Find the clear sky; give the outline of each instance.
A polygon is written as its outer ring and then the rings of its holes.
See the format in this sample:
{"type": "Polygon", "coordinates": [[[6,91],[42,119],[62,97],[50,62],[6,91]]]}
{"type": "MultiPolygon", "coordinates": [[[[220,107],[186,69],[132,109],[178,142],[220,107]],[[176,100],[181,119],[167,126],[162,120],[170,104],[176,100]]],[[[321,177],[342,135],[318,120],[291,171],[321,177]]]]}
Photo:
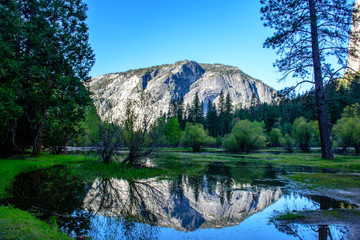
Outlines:
{"type": "MultiPolygon", "coordinates": [[[[259,79],[278,90],[295,83],[290,79],[283,83],[276,82],[282,76],[273,65],[277,57],[275,50],[262,48],[263,43],[267,37],[271,36],[271,30],[264,27],[261,19],[259,0],[151,0],[85,0],[89,8],[87,21],[90,35],[90,42],[96,56],[96,62],[91,72],[91,76],[109,73],[118,72],[164,64],[169,64],[182,60],[194,60],[200,63],[220,63],[238,67],[243,71],[253,77],[259,79]]],[[[304,86],[303,90],[309,87],[304,86]]]]}

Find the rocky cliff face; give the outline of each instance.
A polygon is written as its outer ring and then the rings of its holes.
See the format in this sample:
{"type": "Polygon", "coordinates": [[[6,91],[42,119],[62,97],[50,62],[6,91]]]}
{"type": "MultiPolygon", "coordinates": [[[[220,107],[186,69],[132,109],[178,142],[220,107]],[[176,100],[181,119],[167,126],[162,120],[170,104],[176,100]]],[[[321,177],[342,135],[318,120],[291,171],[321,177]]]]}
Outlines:
{"type": "Polygon", "coordinates": [[[105,118],[110,116],[114,119],[121,119],[123,115],[125,103],[127,99],[135,99],[139,98],[141,92],[149,93],[151,97],[151,105],[156,117],[168,112],[171,99],[176,99],[183,96],[185,106],[193,101],[195,94],[198,93],[200,99],[204,104],[205,108],[209,100],[217,102],[222,89],[225,95],[229,93],[233,101],[234,107],[246,107],[250,106],[252,97],[256,97],[260,103],[271,103],[274,98],[275,90],[260,81],[255,79],[244,73],[239,69],[235,67],[218,64],[199,64],[194,61],[183,61],[170,65],[154,66],[154,67],[129,71],[120,73],[115,73],[103,75],[92,78],[89,86],[94,95],[95,104],[101,117],[105,118]]]}

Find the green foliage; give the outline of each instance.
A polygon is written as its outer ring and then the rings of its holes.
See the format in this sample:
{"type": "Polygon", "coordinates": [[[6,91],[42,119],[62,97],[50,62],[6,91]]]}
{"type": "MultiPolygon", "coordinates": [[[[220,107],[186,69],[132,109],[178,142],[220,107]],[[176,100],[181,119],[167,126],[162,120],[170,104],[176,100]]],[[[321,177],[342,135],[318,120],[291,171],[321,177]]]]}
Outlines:
{"type": "Polygon", "coordinates": [[[211,144],[215,143],[215,139],[209,136],[207,132],[204,129],[203,125],[199,124],[187,123],[185,128],[182,134],[181,141],[183,144],[192,148],[194,152],[199,152],[201,147],[204,145],[211,144]]]}
{"type": "Polygon", "coordinates": [[[265,147],[266,141],[266,137],[264,129],[264,123],[255,122],[251,122],[248,120],[242,120],[237,122],[229,135],[226,136],[223,141],[223,146],[227,151],[234,152],[249,152],[252,150],[260,148],[265,147]]]}
{"type": "Polygon", "coordinates": [[[292,153],[294,151],[295,141],[289,134],[286,134],[279,139],[279,143],[280,145],[285,147],[286,150],[290,153],[292,153]]]}
{"type": "Polygon", "coordinates": [[[303,152],[310,152],[310,147],[316,136],[318,131],[317,124],[315,121],[307,121],[304,117],[300,117],[300,118],[295,119],[293,126],[293,135],[297,142],[300,148],[303,152]]]}
{"type": "Polygon", "coordinates": [[[356,114],[349,112],[350,108],[347,109],[346,108],[342,118],[339,120],[337,122],[333,129],[333,133],[335,137],[336,141],[336,145],[343,148],[343,151],[346,152],[347,148],[351,146],[355,148],[356,152],[359,153],[360,151],[360,119],[356,114]]]}
{"type": "Polygon", "coordinates": [[[218,132],[218,119],[216,107],[214,103],[209,100],[208,103],[207,107],[206,122],[206,127],[209,132],[210,136],[215,137],[217,136],[218,132]]]}
{"type": "Polygon", "coordinates": [[[7,16],[1,24],[0,41],[0,48],[5,50],[0,62],[1,70],[0,74],[1,82],[0,94],[7,93],[7,104],[0,103],[0,108],[5,110],[0,117],[4,117],[5,128],[0,127],[1,135],[6,137],[1,141],[0,154],[6,155],[14,149],[21,152],[31,144],[33,148],[33,155],[39,155],[43,139],[47,135],[47,145],[62,146],[67,138],[74,133],[84,115],[84,107],[90,102],[89,93],[83,83],[89,79],[88,74],[94,63],[94,55],[88,41],[88,29],[85,22],[86,18],[87,5],[78,0],[56,1],[50,2],[25,0],[20,2],[16,1],[8,1],[0,3],[1,13],[7,16]],[[13,109],[9,112],[9,106],[13,109]]]}
{"type": "Polygon", "coordinates": [[[166,125],[166,136],[167,140],[170,145],[176,146],[179,144],[181,135],[181,131],[180,124],[177,118],[175,117],[171,117],[168,121],[166,125]]]}
{"type": "Polygon", "coordinates": [[[194,99],[189,109],[188,110],[188,122],[201,123],[205,122],[204,121],[203,110],[203,104],[201,103],[197,92],[195,95],[194,99]]]}
{"type": "Polygon", "coordinates": [[[94,143],[93,141],[98,133],[99,129],[99,125],[101,124],[101,120],[97,113],[96,108],[92,103],[91,105],[87,106],[85,110],[85,117],[83,121],[81,122],[79,128],[76,130],[82,133],[78,134],[75,139],[70,139],[70,144],[77,146],[90,146],[94,143]]]}
{"type": "Polygon", "coordinates": [[[277,128],[273,128],[270,132],[269,135],[271,142],[271,146],[276,147],[280,146],[280,140],[282,136],[281,130],[277,128]]]}

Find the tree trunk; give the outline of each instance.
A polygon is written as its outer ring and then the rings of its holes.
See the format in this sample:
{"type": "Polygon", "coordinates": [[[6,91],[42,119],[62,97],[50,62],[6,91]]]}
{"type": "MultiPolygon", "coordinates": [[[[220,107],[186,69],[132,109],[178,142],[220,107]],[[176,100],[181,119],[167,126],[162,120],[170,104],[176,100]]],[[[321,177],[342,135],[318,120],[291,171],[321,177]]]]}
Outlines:
{"type": "Polygon", "coordinates": [[[318,37],[317,20],[315,5],[315,0],[309,0],[311,27],[312,54],[314,72],[315,88],[315,94],[317,114],[319,127],[321,145],[322,155],[322,159],[333,159],[333,153],[331,148],[330,133],[328,125],[327,118],[325,102],[325,95],[322,76],[320,56],[318,37]]]}
{"type": "Polygon", "coordinates": [[[44,123],[40,122],[39,125],[36,136],[34,140],[34,142],[32,156],[36,157],[40,155],[41,146],[42,142],[43,129],[44,123]]]}

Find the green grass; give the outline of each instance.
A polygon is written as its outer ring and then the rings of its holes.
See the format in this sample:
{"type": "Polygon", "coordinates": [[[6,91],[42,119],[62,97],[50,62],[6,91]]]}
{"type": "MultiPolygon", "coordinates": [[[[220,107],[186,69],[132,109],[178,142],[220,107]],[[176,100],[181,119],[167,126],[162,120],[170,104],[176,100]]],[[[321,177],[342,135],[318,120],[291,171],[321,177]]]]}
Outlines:
{"type": "Polygon", "coordinates": [[[56,223],[54,227],[44,222],[37,219],[29,213],[27,212],[9,207],[0,207],[0,239],[32,239],[36,240],[41,239],[73,239],[66,235],[61,232],[57,230],[56,223]]]}
{"type": "Polygon", "coordinates": [[[337,169],[355,172],[360,172],[360,156],[351,156],[335,155],[335,158],[331,160],[323,160],[320,153],[286,153],[280,152],[276,149],[270,149],[262,152],[258,152],[247,154],[233,154],[216,151],[212,149],[207,149],[202,153],[183,152],[171,151],[171,149],[167,149],[167,156],[170,158],[181,159],[189,161],[193,161],[210,162],[215,160],[225,162],[237,162],[241,161],[246,162],[253,162],[277,164],[284,164],[304,166],[309,166],[327,168],[337,169]]]}
{"type": "Polygon", "coordinates": [[[84,160],[84,156],[70,155],[53,155],[44,153],[39,157],[33,157],[21,156],[20,158],[6,159],[0,159],[0,200],[5,198],[10,197],[6,190],[11,184],[15,176],[21,173],[43,168],[51,167],[52,166],[62,164],[67,164],[78,163],[84,160]]]}
{"type": "MultiPolygon", "coordinates": [[[[37,219],[29,213],[21,210],[8,207],[0,207],[0,239],[72,239],[67,236],[48,224],[37,219]]],[[[5,190],[10,186],[16,175],[21,173],[49,167],[60,164],[64,165],[76,164],[84,161],[84,156],[70,155],[53,155],[45,153],[42,153],[40,157],[19,156],[18,158],[8,159],[0,159],[0,199],[11,197],[9,193],[5,190]]]]}
{"type": "Polygon", "coordinates": [[[295,181],[299,181],[308,185],[311,187],[324,187],[332,189],[343,189],[356,188],[360,188],[360,175],[346,174],[338,173],[340,174],[322,173],[298,173],[289,177],[290,179],[295,181]]]}

